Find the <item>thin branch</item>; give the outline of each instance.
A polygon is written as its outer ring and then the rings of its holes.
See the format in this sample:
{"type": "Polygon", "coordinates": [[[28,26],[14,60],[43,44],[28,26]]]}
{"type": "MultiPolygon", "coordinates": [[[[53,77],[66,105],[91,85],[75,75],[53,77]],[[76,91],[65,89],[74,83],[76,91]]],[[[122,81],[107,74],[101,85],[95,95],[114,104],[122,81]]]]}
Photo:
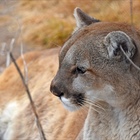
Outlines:
{"type": "Polygon", "coordinates": [[[28,83],[28,71],[27,64],[24,57],[23,52],[23,44],[21,42],[21,57],[23,61],[24,67],[24,79],[26,80],[24,80],[27,85],[28,83]]]}
{"type": "Polygon", "coordinates": [[[45,135],[40,122],[39,119],[35,106],[30,93],[28,86],[26,83],[21,71],[16,62],[16,61],[11,52],[10,53],[10,57],[16,68],[21,78],[26,91],[31,104],[32,109],[34,113],[36,122],[39,132],[41,140],[46,140],[45,135]]]}
{"type": "Polygon", "coordinates": [[[130,16],[131,24],[133,27],[133,0],[130,0],[130,16]]]}
{"type": "Polygon", "coordinates": [[[6,42],[3,42],[1,45],[0,55],[5,55],[6,53],[6,44],[7,46],[6,42]]]}
{"type": "MultiPolygon", "coordinates": [[[[10,55],[8,50],[7,52],[6,65],[7,68],[10,64],[10,55]]],[[[10,45],[10,50],[9,48],[10,52],[12,52],[13,48],[13,45],[15,41],[15,38],[12,38],[10,45]]]]}
{"type": "Polygon", "coordinates": [[[137,66],[127,55],[123,49],[121,45],[120,48],[123,53],[129,61],[136,69],[140,71],[140,67],[137,66]]]}
{"type": "Polygon", "coordinates": [[[40,136],[41,140],[46,140],[41,124],[39,120],[39,119],[35,106],[30,93],[28,86],[28,74],[27,65],[24,58],[23,53],[23,47],[21,42],[21,57],[23,61],[24,69],[24,77],[18,66],[15,59],[12,54],[13,45],[15,41],[16,36],[17,36],[18,32],[19,31],[21,39],[22,41],[22,33],[21,26],[17,18],[16,19],[9,10],[10,9],[8,3],[8,1],[6,0],[4,0],[5,3],[8,8],[7,9],[7,14],[8,12],[10,16],[11,14],[11,18],[12,16],[14,20],[15,19],[16,23],[17,21],[18,26],[15,36],[15,38],[12,39],[10,46],[9,52],[7,54],[7,66],[8,66],[10,62],[10,57],[15,66],[22,80],[24,86],[26,90],[28,97],[29,98],[32,109],[35,116],[35,119],[37,126],[40,136]]]}
{"type": "Polygon", "coordinates": [[[130,0],[130,20],[132,32],[133,32],[134,36],[136,36],[136,32],[134,27],[133,18],[133,0],[130,0]]]}

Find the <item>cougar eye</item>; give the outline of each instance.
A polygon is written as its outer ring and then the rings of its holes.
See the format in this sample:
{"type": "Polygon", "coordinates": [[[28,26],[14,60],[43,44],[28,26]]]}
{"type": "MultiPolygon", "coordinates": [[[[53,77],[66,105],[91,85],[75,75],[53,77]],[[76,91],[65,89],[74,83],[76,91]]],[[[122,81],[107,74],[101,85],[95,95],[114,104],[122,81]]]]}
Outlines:
{"type": "Polygon", "coordinates": [[[83,67],[77,67],[76,69],[76,73],[80,74],[84,74],[86,71],[87,70],[83,67]]]}
{"type": "Polygon", "coordinates": [[[82,67],[83,66],[80,67],[76,66],[78,67],[75,66],[71,68],[71,72],[74,74],[84,74],[86,72],[86,68],[82,67]]]}

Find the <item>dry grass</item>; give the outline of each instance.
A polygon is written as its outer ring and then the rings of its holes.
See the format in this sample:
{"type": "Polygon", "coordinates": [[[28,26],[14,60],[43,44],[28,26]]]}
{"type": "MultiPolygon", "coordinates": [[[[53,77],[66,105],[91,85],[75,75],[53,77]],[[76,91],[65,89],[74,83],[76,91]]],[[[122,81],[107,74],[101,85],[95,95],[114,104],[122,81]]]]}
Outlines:
{"type": "MultiPolygon", "coordinates": [[[[75,0],[43,0],[37,1],[39,0],[20,0],[17,12],[16,14],[17,14],[21,17],[20,20],[22,22],[23,28],[23,37],[24,41],[33,45],[38,46],[43,46],[48,48],[62,45],[65,40],[71,33],[75,26],[75,22],[73,16],[73,11],[75,7],[79,7],[92,16],[96,16],[94,17],[105,21],[114,21],[125,22],[130,23],[130,1],[128,0],[75,0]]],[[[140,12],[140,1],[136,0],[133,0],[133,17],[134,23],[135,25],[140,27],[139,22],[140,12]]]]}

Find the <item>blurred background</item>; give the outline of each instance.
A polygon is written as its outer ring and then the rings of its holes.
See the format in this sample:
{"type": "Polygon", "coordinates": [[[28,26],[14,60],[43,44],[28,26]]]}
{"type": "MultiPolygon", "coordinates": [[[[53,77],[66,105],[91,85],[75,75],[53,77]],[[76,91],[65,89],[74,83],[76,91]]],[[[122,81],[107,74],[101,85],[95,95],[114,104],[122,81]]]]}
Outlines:
{"type": "Polygon", "coordinates": [[[21,47],[22,45],[24,49],[22,53],[33,50],[37,50],[62,46],[65,41],[73,31],[75,27],[75,21],[73,15],[73,11],[75,7],[79,7],[91,16],[104,21],[125,22],[131,24],[131,17],[133,17],[133,24],[139,28],[140,26],[139,22],[140,18],[140,0],[0,0],[0,73],[10,64],[9,55],[8,56],[9,49],[11,49],[16,59],[20,55],[21,47]],[[131,16],[131,9],[134,12],[131,16]],[[130,4],[132,4],[132,9],[130,8],[130,4]]]}

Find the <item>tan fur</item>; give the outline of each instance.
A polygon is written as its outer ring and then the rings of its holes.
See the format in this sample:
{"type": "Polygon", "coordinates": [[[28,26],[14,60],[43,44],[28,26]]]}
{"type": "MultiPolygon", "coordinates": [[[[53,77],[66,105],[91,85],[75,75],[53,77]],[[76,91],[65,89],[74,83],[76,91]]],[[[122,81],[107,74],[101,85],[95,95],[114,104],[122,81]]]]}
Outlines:
{"type": "MultiPolygon", "coordinates": [[[[35,102],[41,123],[43,127],[47,140],[52,140],[56,139],[61,140],[65,138],[70,140],[75,139],[79,132],[83,124],[86,112],[80,112],[71,113],[65,110],[59,100],[49,92],[50,84],[51,80],[56,72],[58,65],[57,59],[58,57],[58,49],[49,50],[40,52],[33,52],[25,55],[25,58],[28,65],[29,82],[29,88],[35,102]],[[70,119],[72,118],[78,118],[76,119],[70,119]]],[[[0,77],[0,104],[1,110],[0,115],[2,116],[3,111],[8,104],[16,102],[17,104],[16,113],[15,117],[11,120],[12,126],[7,134],[5,140],[10,139],[7,140],[34,139],[39,140],[39,135],[36,126],[33,113],[30,106],[29,100],[26,93],[18,73],[13,64],[8,68],[4,72],[0,77]],[[10,137],[10,133],[12,133],[11,135],[10,137]]],[[[17,60],[17,62],[23,72],[23,68],[22,59],[21,58],[17,60]]],[[[7,127],[11,126],[8,122],[7,127]]]]}
{"type": "Polygon", "coordinates": [[[140,126],[139,122],[140,118],[140,74],[139,70],[134,67],[128,60],[129,57],[136,65],[140,67],[140,34],[138,30],[132,26],[125,24],[120,23],[98,22],[100,21],[90,17],[78,8],[76,8],[74,13],[76,20],[77,26],[76,30],[66,43],[65,43],[60,52],[59,61],[59,68],[56,75],[51,84],[51,90],[54,95],[58,96],[66,109],[73,111],[88,106],[90,107],[84,126],[79,135],[79,139],[86,140],[139,140],[140,136],[140,126]],[[121,50],[122,47],[128,58],[126,57],[121,50]]]}
{"type": "MultiPolygon", "coordinates": [[[[139,55],[140,47],[140,35],[138,31],[130,26],[125,24],[104,22],[101,22],[88,16],[79,9],[75,9],[75,16],[77,20],[78,27],[61,49],[59,56],[59,69],[58,66],[58,55],[59,49],[54,49],[38,52],[34,52],[26,54],[25,57],[28,67],[28,85],[37,109],[38,114],[47,140],[126,140],[139,140],[140,136],[140,126],[139,122],[140,118],[140,72],[127,61],[121,52],[116,52],[117,56],[109,55],[110,52],[106,49],[110,46],[114,52],[116,43],[113,47],[110,45],[112,34],[109,36],[112,31],[117,36],[117,40],[112,39],[112,43],[119,41],[124,38],[128,39],[132,43],[134,43],[135,54],[131,57],[136,64],[140,65],[140,53],[139,55]],[[65,109],[74,110],[78,111],[70,112],[65,109]],[[84,73],[82,67],[86,67],[86,71],[84,73]],[[50,93],[50,82],[51,84],[51,90],[53,94],[50,93]],[[77,65],[83,66],[77,69],[77,65]],[[119,34],[123,35],[118,39],[119,34]],[[59,96],[59,98],[55,97],[54,95],[59,96]]],[[[18,73],[13,64],[9,68],[8,67],[0,77],[0,139],[7,140],[18,140],[22,139],[31,140],[39,140],[39,134],[35,122],[34,115],[31,108],[30,103],[18,73]]],[[[17,61],[22,71],[24,69],[22,60],[20,57],[17,61]]]]}

